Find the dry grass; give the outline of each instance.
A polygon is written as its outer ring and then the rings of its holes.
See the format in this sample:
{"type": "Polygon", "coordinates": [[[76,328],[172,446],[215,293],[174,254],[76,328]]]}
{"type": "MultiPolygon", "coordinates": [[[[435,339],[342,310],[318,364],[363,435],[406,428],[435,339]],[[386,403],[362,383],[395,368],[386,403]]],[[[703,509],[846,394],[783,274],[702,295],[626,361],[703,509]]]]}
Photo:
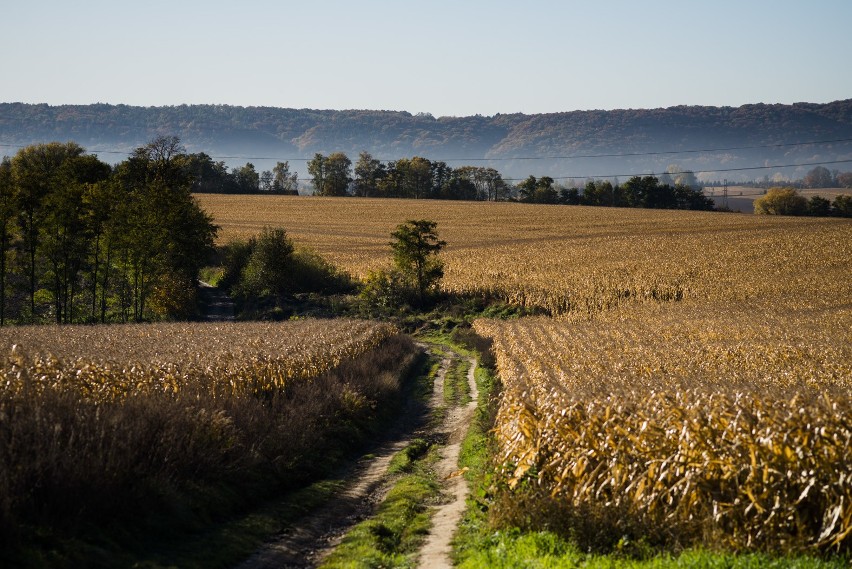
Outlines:
{"type": "Polygon", "coordinates": [[[264,226],[283,226],[296,242],[308,245],[357,277],[388,262],[390,234],[397,224],[413,217],[436,220],[441,238],[447,241],[444,287],[451,292],[479,296],[516,305],[542,307],[557,315],[569,312],[593,313],[627,303],[696,298],[720,301],[797,296],[806,289],[810,303],[840,294],[840,282],[847,280],[852,256],[852,223],[848,220],[735,215],[718,213],[545,206],[522,204],[256,196],[199,195],[201,204],[222,228],[220,238],[225,242],[257,233],[264,226]]]}

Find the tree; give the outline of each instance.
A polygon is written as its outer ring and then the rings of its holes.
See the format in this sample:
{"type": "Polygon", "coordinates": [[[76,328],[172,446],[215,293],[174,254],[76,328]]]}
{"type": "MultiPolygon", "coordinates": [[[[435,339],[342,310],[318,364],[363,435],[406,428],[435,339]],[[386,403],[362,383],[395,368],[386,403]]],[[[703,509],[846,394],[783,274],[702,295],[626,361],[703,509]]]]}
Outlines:
{"type": "Polygon", "coordinates": [[[81,156],[84,152],[83,148],[72,142],[66,143],[50,142],[52,143],[34,145],[21,149],[11,161],[12,182],[16,187],[16,209],[18,213],[18,221],[25,250],[29,285],[29,322],[35,322],[37,318],[36,293],[38,286],[38,265],[42,244],[41,238],[45,215],[49,212],[44,206],[44,201],[60,182],[60,169],[66,161],[81,156]]]}
{"type": "Polygon", "coordinates": [[[814,195],[808,200],[807,207],[807,214],[811,216],[816,216],[823,217],[831,215],[831,201],[818,195],[814,195]]]}
{"type": "Polygon", "coordinates": [[[385,168],[379,160],[374,158],[370,153],[364,151],[359,154],[359,157],[354,169],[355,178],[354,181],[354,195],[362,197],[369,197],[377,195],[379,188],[379,182],[384,176],[386,172],[385,168]]]}
{"type": "Polygon", "coordinates": [[[828,169],[822,166],[817,166],[806,174],[803,180],[805,187],[810,188],[827,188],[836,186],[834,177],[828,169]]]}
{"type": "Polygon", "coordinates": [[[440,280],[443,276],[443,263],[437,256],[447,243],[439,239],[436,232],[436,222],[427,220],[408,220],[403,224],[399,225],[391,235],[395,239],[391,244],[395,268],[414,286],[420,306],[424,304],[429,292],[438,287],[440,280]]]}
{"type": "Polygon", "coordinates": [[[832,214],[841,217],[852,217],[852,195],[837,195],[832,204],[832,214]]]}
{"type": "Polygon", "coordinates": [[[767,193],[754,201],[754,214],[781,215],[801,215],[805,213],[807,209],[807,200],[802,196],[793,188],[770,188],[767,193]]]}
{"type": "Polygon", "coordinates": [[[839,186],[845,188],[852,188],[852,172],[842,172],[837,175],[836,179],[839,186]]]}
{"type": "Polygon", "coordinates": [[[9,158],[4,156],[0,166],[0,327],[6,323],[6,290],[8,267],[8,254],[12,238],[11,232],[15,213],[15,201],[14,188],[12,181],[11,162],[9,158]]]}
{"type": "Polygon", "coordinates": [[[254,193],[260,190],[260,176],[252,163],[248,162],[242,167],[233,169],[232,174],[235,180],[239,193],[254,193]]]}
{"type": "Polygon", "coordinates": [[[463,166],[455,169],[459,176],[471,182],[475,188],[476,194],[474,199],[488,201],[495,201],[499,199],[504,199],[506,194],[506,184],[502,177],[496,169],[492,168],[469,166],[463,166]]]}
{"type": "Polygon", "coordinates": [[[242,293],[249,296],[261,296],[272,295],[279,299],[289,292],[290,286],[291,259],[294,248],[284,229],[280,228],[270,229],[265,227],[259,237],[252,239],[249,243],[250,253],[242,273],[241,283],[242,293]]]}
{"type": "Polygon", "coordinates": [[[315,194],[323,196],[345,196],[352,180],[351,175],[351,161],[344,153],[336,152],[326,157],[318,152],[307,164],[308,172],[312,176],[315,194]]]}
{"type": "Polygon", "coordinates": [[[273,179],[273,173],[268,170],[263,170],[260,175],[260,190],[264,192],[272,191],[273,179]]]}
{"type": "Polygon", "coordinates": [[[531,175],[526,179],[517,185],[521,201],[529,203],[556,204],[559,199],[559,195],[557,191],[553,186],[554,181],[552,177],[544,176],[538,179],[531,175]]]}
{"type": "Polygon", "coordinates": [[[296,172],[290,172],[288,160],[283,162],[277,162],[272,171],[273,176],[272,185],[272,191],[289,194],[298,193],[298,177],[296,172]]]}

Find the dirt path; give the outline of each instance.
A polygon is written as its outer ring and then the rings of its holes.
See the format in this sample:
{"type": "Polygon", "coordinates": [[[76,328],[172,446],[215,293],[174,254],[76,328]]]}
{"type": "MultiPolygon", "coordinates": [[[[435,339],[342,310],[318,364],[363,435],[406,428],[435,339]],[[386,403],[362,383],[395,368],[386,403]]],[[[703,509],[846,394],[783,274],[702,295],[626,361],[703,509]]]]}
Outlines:
{"type": "MultiPolygon", "coordinates": [[[[467,482],[458,466],[461,445],[472,419],[477,404],[478,394],[475,378],[476,360],[471,357],[467,379],[470,390],[471,401],[463,407],[452,407],[446,417],[443,428],[448,436],[448,442],[441,452],[441,459],[436,467],[439,479],[443,481],[445,494],[449,501],[437,507],[432,519],[433,524],[425,543],[421,549],[418,568],[430,569],[452,566],[450,559],[452,538],[463,515],[469,490],[467,482]]],[[[436,381],[436,388],[433,394],[433,406],[438,397],[443,398],[443,388],[439,393],[436,381]]]]}
{"type": "Polygon", "coordinates": [[[363,460],[351,475],[353,482],[327,504],[299,522],[297,526],[290,528],[274,542],[267,545],[240,565],[237,569],[314,568],[340,541],[348,529],[370,515],[376,505],[380,503],[387,491],[385,475],[392,457],[409,443],[409,439],[402,439],[382,446],[369,460],[363,460]]]}
{"type": "MultiPolygon", "coordinates": [[[[316,566],[340,542],[347,531],[358,522],[370,516],[375,506],[383,500],[389,489],[386,473],[392,457],[407,446],[415,436],[424,436],[422,414],[411,408],[403,412],[404,420],[384,444],[372,454],[370,459],[362,461],[348,477],[351,481],[344,490],[323,507],[310,514],[240,565],[238,569],[306,568],[316,566]]],[[[433,395],[429,403],[430,410],[443,405],[443,389],[444,379],[451,364],[451,357],[444,356],[435,378],[433,395]]],[[[413,401],[408,407],[414,407],[413,401]]]]}
{"type": "Polygon", "coordinates": [[[233,301],[224,291],[205,282],[199,280],[199,297],[203,315],[206,320],[211,321],[235,321],[235,306],[233,301]]]}

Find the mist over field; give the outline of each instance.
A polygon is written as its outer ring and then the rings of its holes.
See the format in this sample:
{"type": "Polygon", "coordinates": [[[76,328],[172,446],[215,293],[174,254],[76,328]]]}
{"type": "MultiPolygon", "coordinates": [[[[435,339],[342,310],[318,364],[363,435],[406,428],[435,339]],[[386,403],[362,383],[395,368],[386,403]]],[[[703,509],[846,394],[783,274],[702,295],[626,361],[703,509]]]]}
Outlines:
{"type": "MultiPolygon", "coordinates": [[[[0,103],[0,154],[13,155],[20,146],[55,140],[74,140],[107,162],[117,162],[158,135],[177,135],[189,152],[204,152],[234,168],[251,161],[258,171],[271,169],[277,161],[288,160],[301,179],[307,177],[304,161],[319,153],[344,152],[354,160],[362,150],[384,161],[415,156],[447,161],[453,168],[465,164],[497,168],[504,177],[520,179],[529,175],[554,177],[563,185],[583,184],[587,177],[625,179],[632,175],[662,173],[671,165],[696,172],[701,182],[799,179],[817,163],[852,160],[852,98],[825,104],[757,104],[734,107],[686,106],[652,109],[583,111],[543,114],[497,114],[492,116],[436,117],[426,113],[362,110],[322,110],[216,105],[190,105],[151,107],[100,104],[51,106],[16,103],[0,103]]],[[[849,162],[826,165],[830,169],[848,170],[849,162]]]]}

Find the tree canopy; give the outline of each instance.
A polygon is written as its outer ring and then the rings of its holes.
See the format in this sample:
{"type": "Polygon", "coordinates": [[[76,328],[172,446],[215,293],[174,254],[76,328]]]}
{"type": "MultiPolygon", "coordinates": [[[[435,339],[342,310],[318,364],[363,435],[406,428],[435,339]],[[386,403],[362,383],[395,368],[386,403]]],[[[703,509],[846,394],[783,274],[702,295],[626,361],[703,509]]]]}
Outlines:
{"type": "Polygon", "coordinates": [[[193,312],[197,275],[212,247],[216,229],[209,217],[198,207],[190,193],[193,182],[188,156],[176,137],[157,137],[112,168],[76,144],[51,142],[26,147],[0,165],[0,324],[51,322],[59,323],[123,321],[188,316],[193,312]]]}

